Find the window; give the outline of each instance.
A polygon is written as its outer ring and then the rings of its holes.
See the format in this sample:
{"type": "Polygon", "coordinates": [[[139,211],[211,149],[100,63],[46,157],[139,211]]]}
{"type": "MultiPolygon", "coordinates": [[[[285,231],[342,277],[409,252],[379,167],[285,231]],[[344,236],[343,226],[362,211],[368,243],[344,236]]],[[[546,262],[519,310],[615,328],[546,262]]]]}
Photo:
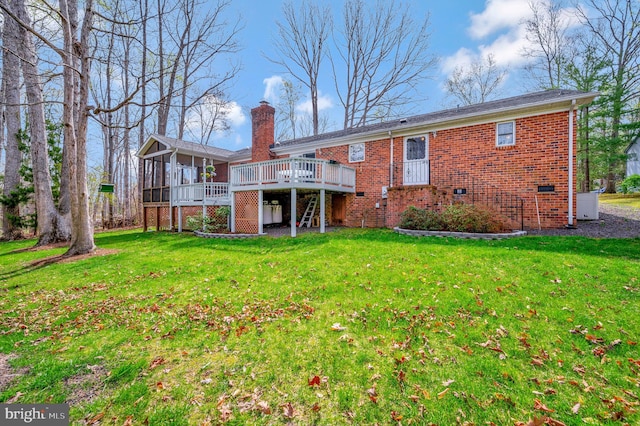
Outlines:
{"type": "Polygon", "coordinates": [[[426,158],[426,139],[425,135],[420,137],[414,137],[406,139],[406,161],[417,160],[422,160],[426,158]]]}
{"type": "Polygon", "coordinates": [[[356,162],[363,162],[365,159],[365,145],[366,144],[362,143],[355,144],[349,145],[349,163],[356,162]]]}
{"type": "Polygon", "coordinates": [[[637,153],[629,153],[627,159],[630,161],[636,161],[638,160],[637,153]]]}
{"type": "Polygon", "coordinates": [[[498,123],[497,125],[496,146],[500,147],[505,146],[511,146],[515,145],[515,122],[513,121],[508,122],[498,123]]]}

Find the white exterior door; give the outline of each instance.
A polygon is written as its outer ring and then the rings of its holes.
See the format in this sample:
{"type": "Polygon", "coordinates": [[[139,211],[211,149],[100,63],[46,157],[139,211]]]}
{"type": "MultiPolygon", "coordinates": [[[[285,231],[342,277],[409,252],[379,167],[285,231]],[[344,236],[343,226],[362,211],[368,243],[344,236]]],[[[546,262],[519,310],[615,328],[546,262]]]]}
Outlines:
{"type": "Polygon", "coordinates": [[[423,136],[407,137],[404,142],[404,155],[403,178],[403,185],[410,185],[429,184],[429,178],[428,142],[428,137],[425,135],[423,136]]]}

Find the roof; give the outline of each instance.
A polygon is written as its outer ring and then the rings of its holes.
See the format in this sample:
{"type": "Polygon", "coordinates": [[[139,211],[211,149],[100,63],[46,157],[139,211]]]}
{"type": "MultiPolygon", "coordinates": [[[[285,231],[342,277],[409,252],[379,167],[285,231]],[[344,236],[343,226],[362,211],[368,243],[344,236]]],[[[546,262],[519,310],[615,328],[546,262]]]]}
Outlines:
{"type": "MultiPolygon", "coordinates": [[[[270,147],[274,152],[282,154],[329,146],[359,142],[388,136],[391,131],[407,133],[453,128],[488,121],[505,120],[511,117],[541,114],[557,111],[568,111],[573,105],[577,106],[590,103],[599,93],[560,89],[556,89],[520,95],[513,97],[424,114],[353,128],[292,140],[278,142],[270,147]]],[[[200,155],[224,161],[237,161],[251,158],[251,148],[235,151],[172,138],[153,133],[137,154],[141,158],[155,140],[159,141],[170,148],[189,155],[200,155]]]]}
{"type": "Polygon", "coordinates": [[[640,143],[640,136],[636,136],[638,137],[634,138],[624,151],[625,154],[628,154],[630,150],[635,146],[633,145],[640,143]]]}
{"type": "Polygon", "coordinates": [[[251,156],[251,150],[247,148],[236,151],[233,151],[221,148],[188,141],[186,141],[157,134],[151,134],[147,140],[137,153],[138,157],[142,157],[153,143],[155,141],[162,143],[172,150],[176,150],[180,153],[190,155],[197,155],[227,161],[251,156]]]}
{"type": "Polygon", "coordinates": [[[449,128],[466,125],[471,121],[476,122],[501,116],[520,114],[532,115],[536,113],[544,113],[554,110],[568,110],[575,99],[576,105],[589,104],[599,93],[589,93],[572,90],[556,89],[526,94],[513,97],[450,109],[379,123],[292,140],[279,142],[272,147],[274,151],[288,151],[297,147],[324,145],[332,145],[361,139],[370,138],[375,135],[387,135],[389,131],[403,131],[407,132],[423,128],[436,128],[445,127],[449,128]]]}

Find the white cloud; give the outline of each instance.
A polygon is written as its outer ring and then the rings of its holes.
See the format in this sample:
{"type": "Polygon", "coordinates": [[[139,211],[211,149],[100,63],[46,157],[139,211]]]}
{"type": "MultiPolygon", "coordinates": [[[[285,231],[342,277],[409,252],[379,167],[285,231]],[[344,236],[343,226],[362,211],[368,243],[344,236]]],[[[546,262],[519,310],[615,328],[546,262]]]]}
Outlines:
{"type": "Polygon", "coordinates": [[[529,0],[487,0],[485,10],[478,14],[472,14],[470,17],[471,21],[471,25],[468,29],[470,36],[475,39],[483,38],[500,30],[513,28],[518,26],[523,19],[531,16],[531,10],[529,6],[529,0]]]}
{"type": "Polygon", "coordinates": [[[456,52],[452,55],[443,59],[441,63],[441,69],[444,74],[450,74],[457,67],[466,67],[472,63],[476,59],[478,54],[467,48],[461,48],[456,52]]]}
{"type": "MultiPolygon", "coordinates": [[[[492,54],[498,66],[506,68],[511,71],[526,64],[529,59],[522,54],[525,48],[531,45],[526,38],[526,31],[524,20],[533,16],[528,0],[486,0],[485,9],[480,13],[471,15],[471,24],[467,31],[473,39],[487,39],[487,43],[480,44],[474,49],[462,48],[442,60],[441,67],[442,74],[449,76],[456,67],[466,67],[471,63],[492,54]]],[[[579,24],[574,8],[566,8],[562,10],[563,18],[570,28],[579,24]]],[[[548,0],[536,0],[543,8],[548,4],[548,0]]]]}
{"type": "Polygon", "coordinates": [[[241,106],[235,101],[230,101],[226,107],[226,116],[227,120],[232,127],[238,127],[242,125],[247,121],[247,117],[244,113],[241,106]]]}
{"type": "Polygon", "coordinates": [[[213,95],[203,100],[202,104],[190,111],[185,124],[185,130],[193,140],[203,142],[207,135],[213,120],[215,119],[215,127],[211,135],[211,140],[219,140],[228,139],[230,134],[228,130],[220,127],[219,120],[224,119],[232,131],[242,126],[248,120],[242,108],[236,101],[221,101],[213,95]]]}
{"type": "MultiPolygon", "coordinates": [[[[333,102],[329,95],[323,95],[319,90],[318,95],[318,111],[329,109],[333,107],[333,102]]],[[[312,113],[312,103],[310,98],[296,105],[296,110],[303,113],[310,114],[312,113]]]]}
{"type": "Polygon", "coordinates": [[[276,75],[263,79],[263,84],[265,84],[265,89],[263,99],[268,101],[273,104],[277,103],[279,96],[279,91],[283,81],[283,77],[276,75]]]}

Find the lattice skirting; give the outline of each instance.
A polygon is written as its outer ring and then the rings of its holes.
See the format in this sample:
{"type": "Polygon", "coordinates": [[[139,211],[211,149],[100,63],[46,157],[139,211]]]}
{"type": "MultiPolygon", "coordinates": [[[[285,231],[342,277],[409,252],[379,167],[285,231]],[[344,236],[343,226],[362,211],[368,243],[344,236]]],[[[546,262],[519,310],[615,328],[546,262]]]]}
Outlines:
{"type": "Polygon", "coordinates": [[[170,220],[169,216],[170,212],[169,206],[150,206],[148,207],[144,207],[144,216],[145,230],[149,229],[164,230],[169,229],[170,220]]]}
{"type": "Polygon", "coordinates": [[[235,192],[235,231],[238,233],[257,234],[259,230],[258,223],[258,191],[247,191],[243,192],[235,192]]]}

